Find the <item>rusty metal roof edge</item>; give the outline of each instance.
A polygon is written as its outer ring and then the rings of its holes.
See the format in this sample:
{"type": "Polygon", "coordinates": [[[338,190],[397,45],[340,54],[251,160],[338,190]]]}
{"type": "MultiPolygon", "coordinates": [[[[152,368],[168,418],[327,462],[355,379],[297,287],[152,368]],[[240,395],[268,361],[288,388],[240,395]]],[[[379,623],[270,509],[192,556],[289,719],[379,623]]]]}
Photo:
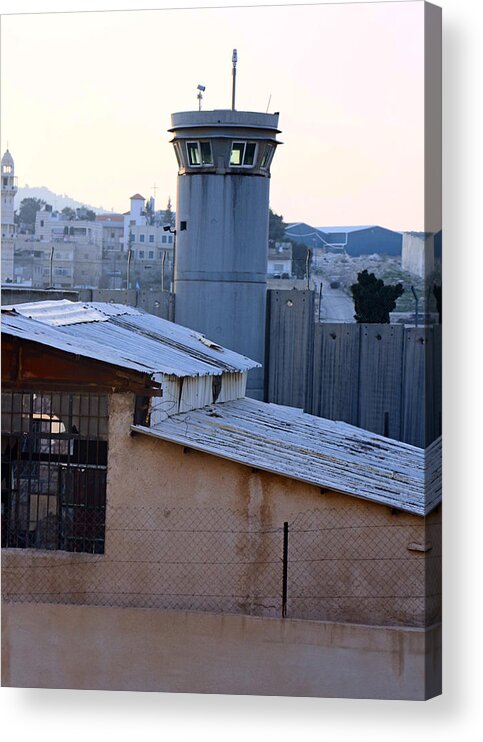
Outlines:
{"type": "MultiPolygon", "coordinates": [[[[139,363],[132,362],[128,365],[124,362],[116,362],[112,360],[92,354],[89,349],[85,350],[74,347],[69,341],[69,336],[62,336],[63,343],[52,344],[52,339],[45,335],[39,335],[35,337],[24,337],[20,334],[14,332],[10,332],[11,328],[2,326],[2,333],[25,341],[51,348],[75,357],[80,357],[110,366],[121,371],[134,373],[148,378],[155,384],[159,386],[160,382],[155,372],[139,363]]],[[[90,341],[88,345],[95,344],[102,348],[96,341],[90,341]]],[[[57,330],[56,326],[50,326],[49,329],[57,330]]]]}

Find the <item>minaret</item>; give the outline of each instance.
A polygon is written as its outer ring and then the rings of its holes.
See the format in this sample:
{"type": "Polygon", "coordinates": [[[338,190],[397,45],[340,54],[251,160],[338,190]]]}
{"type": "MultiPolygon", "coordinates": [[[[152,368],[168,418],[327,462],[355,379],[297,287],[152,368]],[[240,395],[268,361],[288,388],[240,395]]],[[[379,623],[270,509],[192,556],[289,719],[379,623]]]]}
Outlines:
{"type": "MultiPolygon", "coordinates": [[[[230,110],[175,112],[172,117],[173,143],[178,163],[175,264],[175,321],[203,333],[210,339],[264,364],[270,167],[277,144],[278,114],[230,110]]],[[[263,369],[255,369],[249,373],[247,394],[258,399],[263,399],[263,369]]]]}
{"type": "Polygon", "coordinates": [[[1,226],[3,238],[13,238],[15,233],[14,212],[14,199],[17,192],[17,180],[14,174],[14,161],[11,154],[7,148],[1,160],[1,186],[2,208],[1,226]]]}
{"type": "Polygon", "coordinates": [[[1,223],[2,245],[1,270],[1,277],[2,283],[8,281],[13,281],[13,259],[15,230],[14,215],[14,199],[17,192],[17,180],[14,173],[14,161],[11,154],[7,148],[1,160],[1,223]]]}

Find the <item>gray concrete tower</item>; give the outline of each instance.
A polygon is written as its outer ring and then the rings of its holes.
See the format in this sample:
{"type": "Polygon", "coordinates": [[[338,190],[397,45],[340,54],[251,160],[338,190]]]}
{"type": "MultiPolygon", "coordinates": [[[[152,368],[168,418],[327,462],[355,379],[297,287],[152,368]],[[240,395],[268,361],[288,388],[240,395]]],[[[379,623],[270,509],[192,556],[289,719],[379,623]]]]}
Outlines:
{"type": "MultiPolygon", "coordinates": [[[[173,143],[179,167],[176,217],[175,292],[175,318],[177,323],[200,331],[210,339],[264,364],[270,165],[277,145],[278,115],[231,110],[178,112],[172,115],[173,143]]],[[[247,395],[263,399],[263,369],[255,369],[249,373],[247,395]]]]}

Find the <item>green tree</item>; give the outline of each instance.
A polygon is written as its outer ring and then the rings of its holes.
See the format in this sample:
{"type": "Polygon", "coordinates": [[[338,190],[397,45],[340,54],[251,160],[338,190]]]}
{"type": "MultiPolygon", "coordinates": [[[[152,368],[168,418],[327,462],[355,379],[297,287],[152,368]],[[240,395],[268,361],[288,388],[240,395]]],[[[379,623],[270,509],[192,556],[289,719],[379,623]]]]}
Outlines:
{"type": "Polygon", "coordinates": [[[35,227],[36,214],[47,204],[44,200],[32,197],[28,197],[23,199],[20,204],[18,212],[16,216],[16,223],[22,228],[23,226],[33,232],[35,227]]]}
{"type": "Polygon", "coordinates": [[[96,214],[93,210],[87,209],[85,213],[85,219],[89,221],[95,221],[96,219],[96,214]]]}
{"type": "Polygon", "coordinates": [[[75,210],[70,207],[67,206],[62,209],[61,213],[62,217],[66,220],[75,220],[76,216],[76,214],[75,210]]]}
{"type": "Polygon", "coordinates": [[[382,279],[377,279],[373,273],[369,273],[366,269],[357,274],[357,283],[352,284],[351,289],[354,301],[355,313],[354,317],[358,323],[390,323],[389,313],[394,310],[396,304],[396,300],[404,293],[404,289],[401,283],[393,285],[385,285],[382,279]]]}
{"type": "Polygon", "coordinates": [[[306,279],[307,260],[307,256],[309,252],[309,248],[303,244],[295,242],[292,242],[292,271],[294,276],[299,279],[306,279]]]}
{"type": "Polygon", "coordinates": [[[275,242],[281,242],[284,238],[286,226],[282,215],[278,215],[270,209],[269,212],[269,240],[275,242]]]}

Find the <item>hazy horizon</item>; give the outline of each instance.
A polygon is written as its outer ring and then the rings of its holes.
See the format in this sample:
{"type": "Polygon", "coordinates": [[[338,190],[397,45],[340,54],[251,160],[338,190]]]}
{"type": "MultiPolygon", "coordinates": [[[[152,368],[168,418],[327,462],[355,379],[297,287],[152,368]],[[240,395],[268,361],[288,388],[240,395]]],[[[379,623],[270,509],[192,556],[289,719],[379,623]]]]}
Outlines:
{"type": "Polygon", "coordinates": [[[202,107],[207,110],[230,107],[232,47],[238,48],[237,101],[238,110],[280,111],[281,144],[272,163],[271,208],[286,221],[345,226],[378,224],[398,231],[432,229],[424,221],[424,2],[306,6],[294,6],[22,15],[2,17],[2,153],[9,143],[20,186],[44,187],[104,210],[128,211],[130,195],[138,191],[147,199],[156,192],[157,208],[164,208],[170,196],[175,208],[177,168],[168,130],[172,111],[197,110],[197,83],[206,85],[202,107]]]}

